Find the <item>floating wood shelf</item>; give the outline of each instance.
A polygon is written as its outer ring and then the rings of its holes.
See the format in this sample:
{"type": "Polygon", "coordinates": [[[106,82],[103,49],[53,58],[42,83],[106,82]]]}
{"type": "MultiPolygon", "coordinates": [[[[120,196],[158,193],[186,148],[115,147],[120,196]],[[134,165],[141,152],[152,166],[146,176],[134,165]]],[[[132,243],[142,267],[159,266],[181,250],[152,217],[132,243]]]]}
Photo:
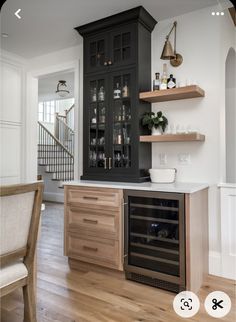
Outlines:
{"type": "Polygon", "coordinates": [[[195,132],[196,133],[182,134],[170,134],[156,135],[152,135],[140,136],[140,142],[181,142],[200,141],[205,141],[205,135],[195,132]]]}
{"type": "Polygon", "coordinates": [[[172,89],[162,90],[153,91],[140,93],[139,98],[142,100],[153,103],[158,102],[168,101],[175,100],[187,99],[200,97],[204,97],[205,93],[203,89],[196,85],[190,85],[192,86],[181,87],[172,89]]]}

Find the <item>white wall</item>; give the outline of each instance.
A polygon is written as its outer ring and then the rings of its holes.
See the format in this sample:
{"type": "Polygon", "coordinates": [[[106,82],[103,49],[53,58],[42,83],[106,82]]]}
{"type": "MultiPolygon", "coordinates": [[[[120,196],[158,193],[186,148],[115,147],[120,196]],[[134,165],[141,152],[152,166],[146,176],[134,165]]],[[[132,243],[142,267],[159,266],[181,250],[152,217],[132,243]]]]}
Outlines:
{"type": "Polygon", "coordinates": [[[24,107],[25,99],[25,61],[21,58],[6,52],[1,52],[1,81],[0,86],[1,90],[0,95],[1,104],[0,117],[0,176],[0,184],[13,184],[21,182],[25,180],[25,174],[24,161],[25,157],[24,152],[25,147],[24,143],[25,113],[24,107]]]}
{"type": "Polygon", "coordinates": [[[236,52],[232,47],[229,51],[226,61],[226,98],[226,125],[225,123],[226,129],[226,183],[236,183],[236,52]]]}
{"type": "Polygon", "coordinates": [[[212,16],[213,7],[202,10],[160,22],[152,33],[152,74],[162,70],[163,61],[159,59],[166,37],[175,19],[178,23],[177,34],[177,52],[181,53],[184,59],[181,67],[175,68],[168,64],[169,73],[173,73],[177,80],[184,81],[189,78],[196,79],[201,87],[205,90],[206,94],[205,98],[191,99],[153,104],[153,111],[162,110],[166,115],[170,124],[189,126],[193,128],[199,128],[200,132],[206,135],[206,141],[202,143],[153,143],[152,156],[153,167],[160,167],[159,153],[167,153],[167,167],[176,167],[178,172],[178,180],[190,182],[206,182],[210,184],[209,197],[209,231],[210,253],[210,273],[220,274],[220,216],[219,193],[216,185],[225,178],[225,130],[224,126],[225,112],[225,81],[224,77],[225,71],[225,61],[229,48],[234,45],[235,30],[232,21],[227,13],[223,16],[212,16]],[[191,163],[187,165],[179,165],[178,160],[178,153],[189,153],[191,157],[191,163]]]}

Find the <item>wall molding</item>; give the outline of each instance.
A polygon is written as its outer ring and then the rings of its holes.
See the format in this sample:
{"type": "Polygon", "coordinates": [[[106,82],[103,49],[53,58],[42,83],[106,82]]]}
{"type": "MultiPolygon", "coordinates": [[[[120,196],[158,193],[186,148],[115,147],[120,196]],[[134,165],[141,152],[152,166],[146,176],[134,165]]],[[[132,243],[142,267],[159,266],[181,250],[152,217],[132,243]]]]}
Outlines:
{"type": "Polygon", "coordinates": [[[19,127],[23,125],[22,122],[11,121],[5,120],[0,120],[0,125],[15,126],[19,126],[19,127]]]}
{"type": "Polygon", "coordinates": [[[2,62],[7,63],[13,66],[17,67],[21,67],[26,65],[27,64],[27,60],[22,57],[12,53],[5,50],[1,49],[1,53],[0,58],[2,62]]]}

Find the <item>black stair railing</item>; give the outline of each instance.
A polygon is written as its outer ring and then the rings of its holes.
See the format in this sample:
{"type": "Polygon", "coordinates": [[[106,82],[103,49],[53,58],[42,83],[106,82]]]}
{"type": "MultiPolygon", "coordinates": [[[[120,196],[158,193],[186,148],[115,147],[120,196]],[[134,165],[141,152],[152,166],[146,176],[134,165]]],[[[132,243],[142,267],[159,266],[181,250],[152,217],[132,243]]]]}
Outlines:
{"type": "Polygon", "coordinates": [[[55,136],[72,155],[74,155],[74,131],[69,127],[65,121],[65,117],[60,115],[57,113],[56,112],[55,119],[54,134],[55,136]]]}
{"type": "Polygon", "coordinates": [[[39,164],[48,166],[48,172],[53,172],[53,180],[69,181],[74,179],[74,157],[72,153],[38,120],[38,128],[39,134],[38,141],[39,143],[38,148],[38,154],[39,164]]]}

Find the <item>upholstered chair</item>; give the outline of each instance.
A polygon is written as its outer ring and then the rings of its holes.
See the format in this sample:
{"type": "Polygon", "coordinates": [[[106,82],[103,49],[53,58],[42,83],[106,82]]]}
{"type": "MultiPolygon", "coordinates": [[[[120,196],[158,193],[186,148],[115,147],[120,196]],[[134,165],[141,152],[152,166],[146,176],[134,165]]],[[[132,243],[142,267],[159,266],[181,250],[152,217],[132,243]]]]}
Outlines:
{"type": "Polygon", "coordinates": [[[36,271],[35,266],[35,254],[40,218],[43,186],[43,182],[35,182],[35,183],[0,187],[0,261],[1,265],[0,274],[0,297],[4,296],[18,288],[23,287],[24,307],[24,322],[36,322],[36,300],[35,293],[36,289],[35,284],[36,271]]]}

